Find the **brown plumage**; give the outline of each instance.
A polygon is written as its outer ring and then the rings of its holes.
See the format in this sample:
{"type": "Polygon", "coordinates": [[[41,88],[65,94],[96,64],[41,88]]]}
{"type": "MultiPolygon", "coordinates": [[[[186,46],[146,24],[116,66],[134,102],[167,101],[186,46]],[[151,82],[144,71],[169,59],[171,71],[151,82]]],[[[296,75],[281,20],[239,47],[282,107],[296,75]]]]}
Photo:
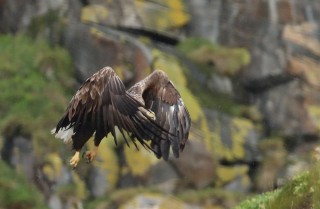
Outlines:
{"type": "Polygon", "coordinates": [[[117,144],[115,126],[117,126],[129,146],[127,137],[124,133],[125,130],[133,142],[137,147],[136,140],[141,143],[144,147],[153,151],[158,158],[163,157],[166,161],[169,156],[170,145],[175,157],[179,157],[179,152],[183,150],[190,128],[190,116],[178,92],[165,73],[159,70],[155,71],[143,80],[137,83],[127,91],[122,82],[111,67],[105,67],[87,79],[72,98],[64,114],[53,131],[57,138],[62,138],[66,142],[72,141],[76,153],[69,163],[75,168],[79,160],[79,152],[91,136],[94,136],[94,142],[96,149],[86,154],[88,161],[93,160],[101,140],[111,132],[117,144]],[[145,143],[150,139],[152,144],[145,143]]]}

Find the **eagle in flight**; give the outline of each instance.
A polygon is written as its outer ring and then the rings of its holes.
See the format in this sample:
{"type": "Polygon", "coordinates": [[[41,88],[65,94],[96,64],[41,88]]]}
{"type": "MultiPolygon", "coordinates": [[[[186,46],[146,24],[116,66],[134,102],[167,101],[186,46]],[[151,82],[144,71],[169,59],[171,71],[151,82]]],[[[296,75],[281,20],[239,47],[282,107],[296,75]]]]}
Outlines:
{"type": "Polygon", "coordinates": [[[73,148],[76,152],[70,161],[70,165],[75,168],[80,160],[80,150],[89,139],[93,136],[95,146],[93,150],[83,153],[89,163],[96,157],[100,141],[111,132],[114,138],[115,144],[117,144],[117,139],[115,127],[116,125],[129,147],[128,138],[132,141],[137,148],[136,140],[145,148],[154,152],[157,157],[168,160],[170,150],[170,146],[174,155],[177,159],[180,153],[183,149],[188,138],[191,122],[189,113],[182,100],[178,91],[165,73],[160,70],[156,70],[144,79],[134,85],[127,91],[124,85],[111,67],[104,67],[86,80],[72,98],[64,114],[56,126],[52,131],[56,138],[64,139],[65,144],[72,141],[73,148]]]}

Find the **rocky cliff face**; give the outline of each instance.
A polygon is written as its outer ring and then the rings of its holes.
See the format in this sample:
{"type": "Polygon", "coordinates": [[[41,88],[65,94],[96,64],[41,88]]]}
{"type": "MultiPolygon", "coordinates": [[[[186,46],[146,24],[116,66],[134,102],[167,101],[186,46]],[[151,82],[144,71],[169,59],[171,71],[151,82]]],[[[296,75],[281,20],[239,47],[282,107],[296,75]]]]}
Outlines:
{"type": "MultiPolygon", "coordinates": [[[[33,40],[26,40],[37,46],[36,51],[26,53],[33,56],[23,59],[26,71],[15,72],[17,60],[0,65],[2,75],[15,81],[13,74],[24,81],[23,76],[37,72],[37,80],[49,80],[50,86],[44,87],[43,83],[34,83],[45,90],[41,93],[28,85],[21,89],[22,94],[48,98],[48,108],[39,108],[40,115],[29,115],[23,110],[17,116],[10,103],[20,103],[8,94],[0,94],[5,103],[0,104],[1,128],[1,159],[17,172],[23,173],[44,195],[44,201],[50,208],[59,209],[72,207],[80,208],[84,205],[91,208],[140,208],[149,204],[163,208],[200,208],[217,207],[228,208],[236,205],[239,200],[236,192],[267,191],[281,185],[285,179],[305,169],[310,162],[309,154],[318,141],[320,122],[319,96],[317,92],[319,87],[320,47],[320,3],[316,1],[273,0],[263,1],[204,1],[135,0],[107,1],[98,0],[40,1],[23,2],[5,0],[0,2],[0,33],[32,36],[33,40]],[[102,151],[93,165],[80,164],[75,172],[66,166],[71,152],[48,135],[51,127],[66,105],[70,95],[87,77],[106,65],[112,66],[128,87],[145,76],[153,69],[159,68],[165,71],[176,85],[190,111],[192,122],[190,139],[180,160],[170,159],[168,163],[158,160],[150,153],[142,149],[138,150],[122,145],[115,147],[110,137],[101,143],[102,151]],[[36,45],[37,40],[45,40],[54,47],[64,47],[70,54],[74,70],[73,77],[64,69],[71,68],[64,53],[36,45]],[[24,130],[10,132],[17,124],[24,130]],[[32,131],[33,126],[48,131],[32,131]],[[165,194],[176,195],[180,200],[173,199],[165,194]],[[48,92],[55,92],[53,99],[47,96],[48,92]],[[72,77],[76,78],[78,84],[71,83],[72,77]],[[68,93],[62,94],[60,86],[68,93]],[[37,117],[30,125],[29,119],[37,117]],[[27,120],[20,115],[28,115],[27,120]]],[[[23,97],[23,104],[27,104],[26,109],[34,109],[35,105],[29,97],[23,97]]],[[[18,43],[16,39],[7,38],[3,42],[18,43]]],[[[0,52],[11,54],[4,46],[0,52]]],[[[21,45],[31,49],[33,44],[21,45]]],[[[88,143],[88,149],[94,145],[88,143]]]]}

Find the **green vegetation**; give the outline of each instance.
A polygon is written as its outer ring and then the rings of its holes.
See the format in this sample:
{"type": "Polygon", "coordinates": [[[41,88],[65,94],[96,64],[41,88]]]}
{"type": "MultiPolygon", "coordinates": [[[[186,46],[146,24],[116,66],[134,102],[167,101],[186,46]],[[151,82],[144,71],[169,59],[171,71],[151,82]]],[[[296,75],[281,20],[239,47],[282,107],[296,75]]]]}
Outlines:
{"type": "Polygon", "coordinates": [[[263,194],[257,196],[245,201],[234,209],[281,209],[285,208],[300,209],[300,208],[309,209],[320,208],[320,170],[320,164],[318,161],[310,171],[305,172],[297,176],[286,184],[281,188],[277,190],[263,194]]]}
{"type": "Polygon", "coordinates": [[[20,175],[16,174],[16,172],[9,167],[2,161],[0,161],[0,171],[1,169],[0,176],[0,208],[31,209],[29,208],[37,209],[45,209],[43,197],[32,185],[27,182],[27,180],[20,175]]]}
{"type": "Polygon", "coordinates": [[[42,156],[46,152],[57,149],[54,145],[56,140],[51,140],[50,131],[55,125],[59,116],[63,113],[65,105],[68,103],[66,89],[70,89],[73,85],[72,74],[72,67],[71,60],[68,53],[64,49],[57,47],[50,47],[46,42],[40,41],[34,41],[23,36],[15,36],[5,35],[0,37],[0,76],[1,80],[0,85],[0,119],[0,129],[3,135],[12,134],[20,134],[32,136],[36,153],[42,156]],[[41,152],[39,152],[38,147],[41,147],[41,152]],[[18,131],[21,133],[13,133],[18,131]]]}

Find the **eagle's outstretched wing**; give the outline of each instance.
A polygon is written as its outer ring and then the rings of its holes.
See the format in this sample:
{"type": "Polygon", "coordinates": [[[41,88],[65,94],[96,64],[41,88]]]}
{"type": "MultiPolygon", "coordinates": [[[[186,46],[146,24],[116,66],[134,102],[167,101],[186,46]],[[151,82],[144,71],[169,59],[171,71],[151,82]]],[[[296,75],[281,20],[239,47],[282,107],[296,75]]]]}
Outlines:
{"type": "Polygon", "coordinates": [[[109,67],[105,67],[86,80],[73,97],[70,102],[65,113],[57,125],[55,132],[57,137],[62,138],[66,141],[72,140],[74,149],[79,150],[93,134],[95,142],[98,146],[102,138],[106,136],[111,132],[116,141],[116,137],[115,126],[117,126],[123,136],[127,140],[123,130],[128,132],[134,143],[136,138],[143,146],[149,148],[148,144],[143,140],[154,140],[154,143],[160,143],[155,140],[161,139],[161,136],[168,135],[170,139],[175,136],[168,133],[153,121],[151,112],[145,108],[143,104],[135,99],[127,93],[122,82],[113,70],[109,67]]]}
{"type": "Polygon", "coordinates": [[[166,160],[168,159],[171,145],[174,157],[179,157],[179,152],[182,151],[188,138],[191,121],[189,113],[183,102],[181,97],[174,85],[163,71],[157,70],[143,80],[134,85],[128,92],[134,95],[141,93],[143,101],[145,102],[145,108],[149,109],[155,113],[156,118],[155,122],[168,132],[162,132],[161,138],[165,138],[167,140],[158,140],[160,143],[151,142],[151,146],[155,152],[158,158],[162,157],[166,160]],[[171,137],[167,133],[171,133],[175,136],[171,137]]]}

